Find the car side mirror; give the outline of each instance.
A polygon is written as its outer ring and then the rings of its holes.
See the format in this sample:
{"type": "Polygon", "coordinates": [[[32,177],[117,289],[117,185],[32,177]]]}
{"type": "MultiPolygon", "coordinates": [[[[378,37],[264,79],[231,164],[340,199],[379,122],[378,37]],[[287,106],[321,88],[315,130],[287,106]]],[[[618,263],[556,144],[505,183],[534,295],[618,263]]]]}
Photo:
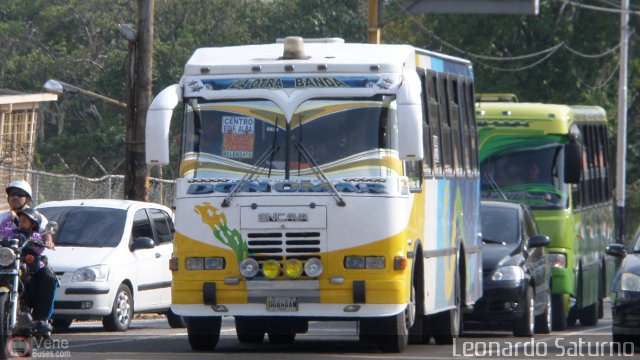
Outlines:
{"type": "Polygon", "coordinates": [[[55,235],[58,231],[58,226],[57,222],[53,221],[49,221],[45,227],[45,232],[50,233],[48,234],[55,235]]]}
{"type": "Polygon", "coordinates": [[[550,240],[548,236],[544,235],[535,235],[528,239],[528,247],[531,248],[542,247],[546,246],[550,244],[550,240]]]}
{"type": "Polygon", "coordinates": [[[134,251],[140,249],[151,249],[155,247],[155,243],[154,242],[151,238],[147,237],[137,237],[139,238],[135,238],[130,246],[131,251],[134,251]]]}
{"type": "Polygon", "coordinates": [[[626,256],[627,252],[625,247],[621,244],[611,244],[606,247],[605,252],[607,254],[616,257],[622,257],[626,256]]]}

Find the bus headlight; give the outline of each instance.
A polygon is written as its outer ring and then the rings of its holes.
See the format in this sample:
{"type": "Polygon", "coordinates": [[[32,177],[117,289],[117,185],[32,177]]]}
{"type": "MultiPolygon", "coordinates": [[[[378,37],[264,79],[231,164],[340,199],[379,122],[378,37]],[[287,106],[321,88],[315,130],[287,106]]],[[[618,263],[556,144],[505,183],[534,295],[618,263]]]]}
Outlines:
{"type": "Polygon", "coordinates": [[[280,274],[281,268],[280,263],[275,260],[266,260],[262,265],[262,272],[265,277],[269,279],[273,279],[279,276],[280,274]]]}
{"type": "Polygon", "coordinates": [[[255,259],[251,258],[247,258],[242,261],[239,266],[241,274],[245,277],[248,278],[254,277],[258,272],[259,270],[259,265],[257,261],[255,259]]]}
{"type": "Polygon", "coordinates": [[[559,253],[551,253],[549,254],[548,255],[548,261],[551,268],[558,268],[562,269],[566,268],[567,264],[567,259],[565,254],[559,253]]]}
{"type": "Polygon", "coordinates": [[[8,248],[0,248],[0,266],[8,266],[13,263],[15,259],[14,251],[8,248]]]}
{"type": "Polygon", "coordinates": [[[640,292],[640,276],[636,275],[632,273],[626,273],[626,272],[621,274],[621,276],[619,284],[620,290],[625,291],[629,291],[640,292]]]}
{"type": "Polygon", "coordinates": [[[385,258],[382,256],[345,256],[344,260],[344,264],[345,268],[350,269],[385,269],[385,258]]]}
{"type": "Polygon", "coordinates": [[[317,277],[321,275],[323,271],[323,265],[320,259],[318,258],[310,258],[305,262],[304,266],[304,270],[307,276],[312,277],[317,277]]]}
{"type": "Polygon", "coordinates": [[[290,259],[285,262],[284,270],[288,277],[292,278],[296,278],[300,276],[303,272],[303,265],[301,261],[297,259],[290,259]]]}

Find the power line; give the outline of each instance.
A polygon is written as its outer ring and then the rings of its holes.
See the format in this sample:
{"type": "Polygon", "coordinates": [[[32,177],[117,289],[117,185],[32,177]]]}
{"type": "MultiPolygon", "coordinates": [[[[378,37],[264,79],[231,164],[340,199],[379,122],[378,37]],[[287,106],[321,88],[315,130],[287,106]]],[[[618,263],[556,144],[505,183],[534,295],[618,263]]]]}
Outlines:
{"type": "Polygon", "coordinates": [[[570,4],[576,7],[583,8],[596,11],[614,13],[620,14],[624,13],[628,13],[634,15],[640,15],[640,11],[630,10],[626,11],[620,8],[611,8],[595,6],[591,5],[583,4],[579,2],[570,0],[556,0],[554,1],[570,4]]]}
{"type": "Polygon", "coordinates": [[[467,57],[475,59],[490,61],[518,61],[538,57],[544,55],[544,57],[536,61],[531,64],[516,68],[504,68],[490,65],[477,60],[473,60],[478,64],[497,71],[514,72],[525,70],[537,66],[547,59],[559,49],[564,48],[571,53],[577,56],[589,59],[597,59],[612,54],[620,47],[621,42],[609,49],[599,54],[587,54],[574,49],[569,46],[563,41],[553,46],[538,52],[518,56],[502,57],[496,57],[472,53],[458,47],[448,42],[434,33],[433,31],[426,28],[416,20],[414,16],[399,3],[398,0],[394,0],[400,9],[424,32],[445,46],[467,57]]]}

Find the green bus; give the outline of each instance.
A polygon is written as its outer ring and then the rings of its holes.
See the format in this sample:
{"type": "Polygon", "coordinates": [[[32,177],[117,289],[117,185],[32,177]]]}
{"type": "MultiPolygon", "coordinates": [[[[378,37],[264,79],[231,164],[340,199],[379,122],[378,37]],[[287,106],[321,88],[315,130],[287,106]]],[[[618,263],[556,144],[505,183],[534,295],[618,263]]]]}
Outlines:
{"type": "Polygon", "coordinates": [[[527,204],[531,209],[542,233],[549,235],[552,243],[546,248],[549,264],[552,269],[551,298],[553,330],[559,330],[575,325],[578,319],[582,325],[595,325],[603,315],[603,301],[615,270],[615,261],[604,253],[605,246],[614,242],[613,209],[611,182],[612,171],[609,162],[606,112],[600,107],[518,102],[514,94],[484,94],[477,97],[476,107],[481,177],[481,197],[489,199],[506,199],[527,204]]]}

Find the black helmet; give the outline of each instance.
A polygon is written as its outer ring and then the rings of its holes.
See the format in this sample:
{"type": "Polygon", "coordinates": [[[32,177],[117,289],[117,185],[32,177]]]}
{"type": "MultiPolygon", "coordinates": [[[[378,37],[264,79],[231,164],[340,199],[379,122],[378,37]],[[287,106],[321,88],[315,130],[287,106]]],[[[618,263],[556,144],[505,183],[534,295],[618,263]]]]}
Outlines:
{"type": "Polygon", "coordinates": [[[36,230],[40,228],[40,224],[42,223],[42,216],[36,209],[32,208],[26,208],[25,210],[24,208],[20,214],[21,217],[23,215],[27,217],[31,220],[33,226],[32,228],[36,229],[36,230]]]}

